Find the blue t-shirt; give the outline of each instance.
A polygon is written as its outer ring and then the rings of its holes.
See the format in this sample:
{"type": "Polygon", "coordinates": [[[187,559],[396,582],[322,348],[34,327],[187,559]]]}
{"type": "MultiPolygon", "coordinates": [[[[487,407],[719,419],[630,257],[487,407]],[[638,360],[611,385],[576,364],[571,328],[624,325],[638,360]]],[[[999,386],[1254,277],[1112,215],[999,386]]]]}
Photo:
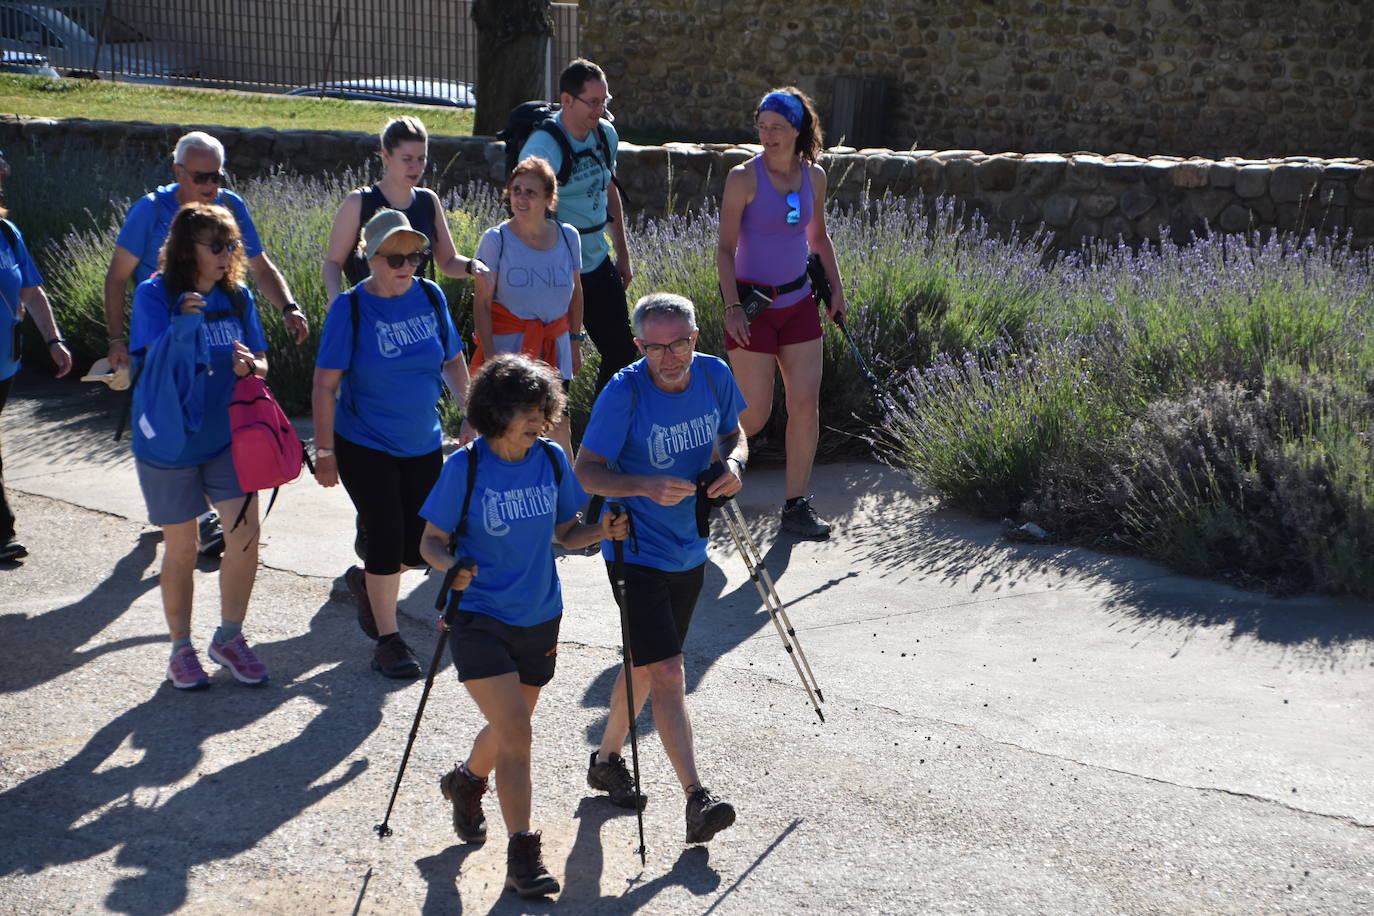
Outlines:
{"type": "MultiPolygon", "coordinates": [[[[551,544],[555,526],[573,519],[587,499],[559,445],[551,443],[553,455],[562,468],[560,484],[544,447],[535,443],[520,462],[506,462],[494,454],[484,438],[475,439],[477,470],[467,518],[466,533],[459,539],[456,556],[471,556],[477,562],[477,573],[462,600],[461,609],[486,614],[513,626],[530,627],[558,616],[562,610],[561,586],[555,568],[551,544]]],[[[469,453],[462,448],[446,459],[439,479],[422,508],[419,515],[447,533],[457,529],[466,491],[469,453]]]]}
{"type": "Polygon", "coordinates": [[[355,288],[359,301],[359,324],[355,352],[349,290],[342,293],[332,301],[322,330],[316,368],[346,370],[340,386],[334,430],[349,441],[398,457],[417,457],[441,448],[442,435],[437,405],[443,387],[442,364],[463,351],[440,287],[429,281],[416,278],[407,292],[396,298],[377,297],[360,285],[355,288]],[[428,283],[440,304],[438,316],[420,283],[428,283]]]}
{"type": "Polygon", "coordinates": [[[16,246],[11,248],[7,234],[0,230],[0,303],[4,303],[0,315],[0,381],[11,378],[20,367],[20,353],[12,352],[14,337],[13,326],[20,322],[21,310],[20,291],[24,288],[39,286],[43,280],[28,251],[22,235],[14,224],[6,221],[14,231],[16,246]]]}
{"type": "MultiPolygon", "coordinates": [[[[195,319],[202,322],[199,333],[204,344],[208,347],[209,363],[204,372],[204,414],[199,430],[188,436],[183,447],[172,453],[166,451],[156,437],[149,439],[136,417],[133,426],[133,452],[140,458],[168,466],[185,467],[208,463],[229,447],[231,438],[228,408],[237,379],[232,368],[233,343],[238,339],[255,353],[267,351],[267,344],[250,291],[242,286],[243,310],[241,323],[230,295],[217,284],[205,298],[205,310],[195,319]]],[[[162,276],[158,276],[139,284],[134,294],[130,334],[130,352],[139,355],[170,331],[174,316],[180,315],[180,308],[169,303],[162,276]]],[[[151,391],[156,380],[140,377],[136,386],[151,391]]]]}
{"type": "MultiPolygon", "coordinates": [[[[643,358],[618,372],[598,395],[582,440],[582,447],[606,458],[610,469],[625,474],[674,476],[695,482],[698,475],[708,468],[717,439],[736,430],[745,401],[726,363],[717,357],[696,353],[687,389],[679,393],[665,392],[654,383],[643,358]]],[[[694,495],[673,506],[663,506],[646,497],[617,498],[631,513],[635,536],[626,542],[626,561],[670,572],[686,571],[706,562],[706,539],[697,535],[694,495]]],[[[603,544],[603,556],[609,560],[614,557],[608,541],[603,544]]]]}
{"type": "MultiPolygon", "coordinates": [[[[609,163],[603,163],[596,129],[591,130],[583,141],[577,141],[565,132],[574,154],[589,150],[595,155],[578,157],[567,184],[559,188],[558,219],[580,229],[604,224],[607,220],[607,197],[618,149],[619,137],[611,123],[603,119],[598,123],[605,131],[611,158],[609,163]]],[[[562,163],[562,152],[556,139],[544,130],[533,131],[518,157],[538,156],[548,161],[557,174],[562,163]]],[[[609,256],[609,245],[603,231],[582,234],[581,273],[587,273],[598,267],[609,256]]],[[[560,112],[554,119],[561,127],[562,121],[560,112]]]]}
{"type": "MultiPolygon", "coordinates": [[[[134,272],[134,283],[141,283],[158,270],[158,256],[169,232],[171,223],[181,205],[176,200],[177,183],[160,187],[139,199],[130,207],[117,239],[116,244],[138,257],[140,261],[134,272]]],[[[239,226],[247,257],[251,259],[262,253],[261,241],[244,201],[232,191],[221,190],[214,202],[230,210],[239,226]]]]}
{"type": "MultiPolygon", "coordinates": [[[[547,250],[534,249],[524,243],[509,226],[504,224],[487,230],[478,245],[476,256],[493,270],[495,281],[494,301],[521,318],[533,318],[547,324],[567,314],[573,297],[575,273],[580,272],[580,239],[576,229],[565,223],[559,223],[559,239],[547,250]]],[[[565,332],[557,340],[557,367],[564,380],[573,378],[571,344],[565,332]]],[[[493,334],[497,352],[519,352],[522,345],[522,334],[493,334]]]]}

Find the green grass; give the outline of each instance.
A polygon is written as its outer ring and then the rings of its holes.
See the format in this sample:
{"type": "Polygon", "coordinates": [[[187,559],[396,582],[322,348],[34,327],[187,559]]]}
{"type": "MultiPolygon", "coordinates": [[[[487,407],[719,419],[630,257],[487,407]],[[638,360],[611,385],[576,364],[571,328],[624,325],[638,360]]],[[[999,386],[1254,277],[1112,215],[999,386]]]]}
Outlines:
{"type": "Polygon", "coordinates": [[[289,97],[279,94],[143,85],[100,80],[60,79],[19,75],[0,75],[0,113],[53,118],[130,119],[178,125],[201,124],[282,129],[376,131],[385,120],[407,114],[421,117],[432,135],[471,135],[474,118],[471,110],[429,106],[412,106],[327,99],[289,97]]]}

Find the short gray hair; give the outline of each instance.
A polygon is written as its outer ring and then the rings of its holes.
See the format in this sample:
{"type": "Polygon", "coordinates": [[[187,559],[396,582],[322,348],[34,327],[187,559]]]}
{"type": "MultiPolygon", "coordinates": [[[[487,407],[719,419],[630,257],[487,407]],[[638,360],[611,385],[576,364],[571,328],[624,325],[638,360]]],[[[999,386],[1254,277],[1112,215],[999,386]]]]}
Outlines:
{"type": "Polygon", "coordinates": [[[215,154],[219,160],[222,168],[225,162],[225,150],[223,144],[216,138],[202,131],[193,131],[181,137],[175,146],[173,160],[175,164],[184,166],[185,155],[188,150],[202,150],[215,154]]]}
{"type": "Polygon", "coordinates": [[[695,332],[698,328],[695,315],[695,309],[691,300],[681,295],[663,292],[654,292],[641,297],[635,305],[632,316],[632,324],[635,338],[643,339],[643,322],[649,318],[667,319],[678,318],[685,320],[691,331],[695,332]]]}

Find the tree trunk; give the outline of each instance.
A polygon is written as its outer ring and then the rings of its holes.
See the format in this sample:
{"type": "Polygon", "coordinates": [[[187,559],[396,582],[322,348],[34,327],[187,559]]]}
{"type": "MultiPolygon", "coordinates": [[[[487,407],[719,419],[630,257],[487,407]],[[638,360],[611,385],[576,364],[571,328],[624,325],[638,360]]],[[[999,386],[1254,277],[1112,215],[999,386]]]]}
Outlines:
{"type": "Polygon", "coordinates": [[[511,109],[523,102],[542,97],[545,88],[543,78],[546,42],[554,29],[550,0],[473,0],[472,15],[478,35],[475,135],[493,135],[504,126],[511,109]]]}

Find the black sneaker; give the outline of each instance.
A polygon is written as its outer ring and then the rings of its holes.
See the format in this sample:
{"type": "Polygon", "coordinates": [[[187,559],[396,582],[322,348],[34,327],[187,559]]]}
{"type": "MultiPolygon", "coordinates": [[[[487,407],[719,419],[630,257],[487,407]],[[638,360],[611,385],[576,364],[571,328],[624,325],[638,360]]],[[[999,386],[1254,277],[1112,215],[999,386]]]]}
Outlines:
{"type": "Polygon", "coordinates": [[[399,635],[395,633],[393,637],[379,641],[375,647],[372,668],[389,678],[406,679],[418,677],[422,672],[421,667],[413,652],[399,635]]]}
{"type": "Polygon", "coordinates": [[[636,795],[631,775],[622,756],[613,752],[605,762],[597,762],[597,751],[592,751],[587,776],[587,783],[592,788],[609,793],[609,800],[614,804],[623,808],[643,810],[647,802],[647,796],[643,794],[636,795]]]}
{"type": "Polygon", "coordinates": [[[210,557],[221,557],[224,550],[224,537],[220,518],[216,512],[211,512],[198,522],[198,551],[200,555],[210,557]]]}
{"type": "Polygon", "coordinates": [[[487,826],[481,803],[482,796],[488,789],[490,781],[469,776],[460,766],[456,766],[441,779],[440,786],[444,798],[450,802],[453,808],[452,819],[455,832],[465,843],[484,843],[487,838],[487,826]]]}
{"type": "Polygon", "coordinates": [[[690,844],[706,843],[720,831],[734,824],[736,814],[731,803],[717,799],[706,787],[698,787],[690,796],[686,803],[686,842],[690,844]]]}
{"type": "Polygon", "coordinates": [[[0,545],[0,561],[10,561],[19,559],[27,556],[28,552],[26,547],[12,536],[0,545]]]}
{"type": "Polygon", "coordinates": [[[531,898],[555,894],[560,890],[559,882],[549,873],[542,860],[541,839],[538,831],[512,836],[508,839],[506,889],[514,890],[520,897],[531,898]]]}
{"type": "Polygon", "coordinates": [[[781,515],[781,529],[802,538],[821,540],[828,539],[832,525],[820,519],[806,497],[801,497],[783,508],[781,515]]]}
{"type": "Polygon", "coordinates": [[[362,567],[352,566],[345,572],[344,577],[345,584],[356,605],[358,623],[363,632],[376,642],[379,635],[366,587],[365,572],[362,567]]]}

